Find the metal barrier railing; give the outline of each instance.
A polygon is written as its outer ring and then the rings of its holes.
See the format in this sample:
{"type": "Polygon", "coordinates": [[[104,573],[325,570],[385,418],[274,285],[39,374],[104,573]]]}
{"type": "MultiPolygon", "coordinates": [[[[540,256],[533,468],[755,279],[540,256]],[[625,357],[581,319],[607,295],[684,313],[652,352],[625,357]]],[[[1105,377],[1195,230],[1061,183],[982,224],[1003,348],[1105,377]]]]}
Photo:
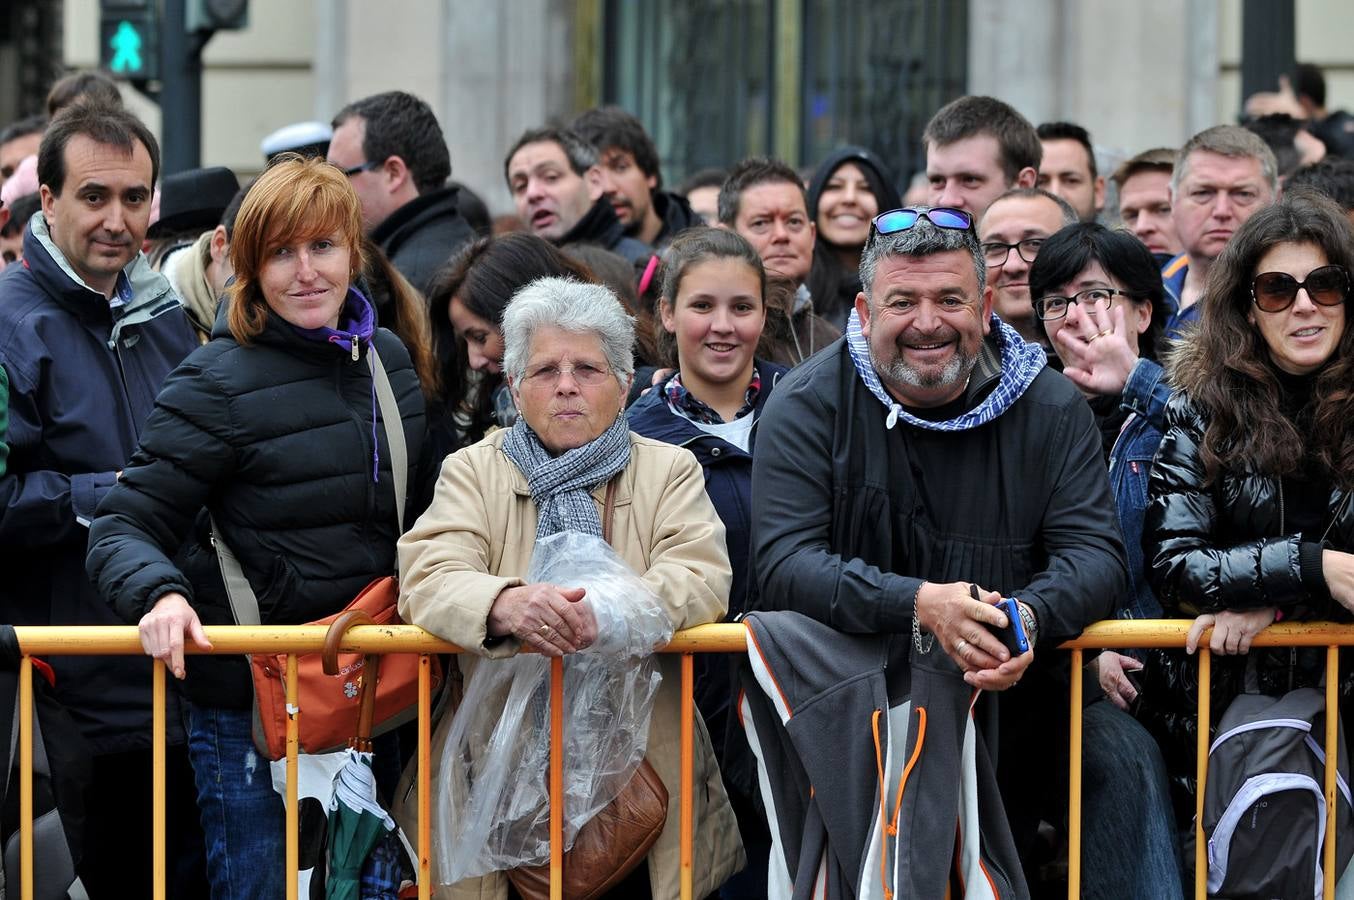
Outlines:
{"type": "MultiPolygon", "coordinates": [[[[1069,786],[1069,897],[1076,898],[1080,892],[1082,748],[1083,653],[1087,649],[1183,648],[1191,620],[1121,620],[1095,623],[1062,647],[1071,651],[1071,736],[1069,786]]],[[[1250,647],[1322,647],[1326,648],[1325,699],[1326,714],[1323,747],[1325,755],[1324,788],[1327,822],[1323,861],[1324,897],[1334,897],[1336,877],[1335,840],[1337,753],[1338,705],[1338,647],[1354,645],[1354,626],[1319,622],[1274,624],[1259,632],[1250,647]]],[[[1210,738],[1211,653],[1208,648],[1209,629],[1200,640],[1196,653],[1198,661],[1197,789],[1195,819],[1194,892],[1196,900],[1205,900],[1207,878],[1207,848],[1202,829],[1204,792],[1207,781],[1210,738]]]]}
{"type": "MultiPolygon", "coordinates": [[[[140,655],[142,650],[135,626],[15,627],[22,654],[19,673],[20,897],[33,900],[33,708],[32,657],[59,655],[140,655]]],[[[416,653],[420,655],[417,731],[418,885],[421,900],[431,897],[430,782],[431,706],[430,655],[462,651],[415,626],[354,626],[346,632],[339,650],[358,653],[416,653]]],[[[678,633],[661,652],[681,654],[680,797],[680,883],[682,900],[692,898],[693,832],[692,790],[694,753],[693,652],[744,652],[745,627],[738,624],[703,625],[678,633]]],[[[287,704],[295,709],[297,655],[321,652],[327,627],[307,626],[210,626],[205,629],[215,654],[238,654],[268,651],[287,654],[287,704]]],[[[166,897],[166,665],[154,662],[152,685],[153,844],[152,879],[154,900],[166,897]]],[[[555,658],[551,667],[551,899],[562,900],[563,718],[563,660],[555,658]]],[[[298,717],[288,720],[286,747],[286,900],[297,900],[299,851],[297,787],[298,717]]],[[[189,643],[184,652],[198,652],[189,643]]]]}
{"type": "MultiPolygon", "coordinates": [[[[138,655],[143,653],[135,626],[21,627],[15,629],[23,655],[19,672],[20,848],[21,898],[33,899],[32,657],[55,655],[138,655]]],[[[1139,620],[1098,622],[1061,647],[1071,652],[1071,732],[1069,788],[1069,898],[1080,896],[1081,844],[1083,656],[1086,649],[1183,648],[1190,620],[1139,620]]],[[[419,898],[431,897],[430,782],[431,707],[430,655],[462,651],[415,626],[355,626],[346,632],[339,649],[357,653],[419,653],[417,842],[419,898]]],[[[680,883],[682,900],[692,898],[693,868],[693,653],[746,651],[745,625],[713,623],[679,632],[661,652],[681,654],[680,753],[680,883]]],[[[267,651],[287,654],[287,703],[295,708],[297,655],[322,651],[326,626],[211,626],[206,629],[214,654],[240,654],[267,651]]],[[[166,873],[165,842],[166,666],[153,664],[153,849],[153,900],[165,899],[166,873]]],[[[1326,709],[1337,709],[1338,647],[1354,645],[1354,627],[1324,623],[1288,623],[1269,626],[1253,640],[1252,647],[1289,646],[1326,647],[1326,709]]],[[[551,900],[562,900],[563,660],[555,658],[551,666],[551,900]]],[[[1198,650],[1198,796],[1196,802],[1195,897],[1206,897],[1207,860],[1201,822],[1209,743],[1211,662],[1206,632],[1198,650]]],[[[294,716],[288,723],[286,750],[286,832],[287,900],[297,900],[299,848],[297,789],[298,722],[294,716]]],[[[1325,896],[1334,897],[1337,715],[1327,715],[1324,739],[1327,840],[1324,849],[1325,896]]],[[[184,652],[198,652],[189,643],[184,652]]]]}

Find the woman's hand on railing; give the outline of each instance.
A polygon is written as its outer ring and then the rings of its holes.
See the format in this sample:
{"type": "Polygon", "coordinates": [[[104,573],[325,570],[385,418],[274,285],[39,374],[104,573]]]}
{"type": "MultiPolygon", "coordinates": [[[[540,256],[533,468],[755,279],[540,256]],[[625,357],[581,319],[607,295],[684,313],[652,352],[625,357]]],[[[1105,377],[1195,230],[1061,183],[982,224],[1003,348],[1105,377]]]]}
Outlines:
{"type": "Polygon", "coordinates": [[[1209,627],[1213,628],[1209,648],[1214,654],[1227,655],[1237,655],[1247,653],[1255,636],[1266,627],[1274,622],[1277,611],[1276,607],[1266,607],[1252,610],[1240,611],[1225,610],[1215,614],[1204,614],[1195,619],[1186,637],[1185,647],[1187,654],[1193,654],[1204,631],[1209,627]]]}
{"type": "Polygon", "coordinates": [[[1326,549],[1322,551],[1322,567],[1327,586],[1333,599],[1349,610],[1354,611],[1354,554],[1326,549]]]}
{"type": "Polygon", "coordinates": [[[172,591],[158,598],[152,610],[141,618],[138,626],[142,647],[148,655],[167,663],[176,678],[183,679],[185,675],[183,646],[186,633],[201,650],[210,651],[212,646],[196,613],[183,595],[172,591]]]}
{"type": "Polygon", "coordinates": [[[1138,696],[1138,692],[1125,673],[1140,671],[1144,664],[1140,660],[1107,649],[1094,659],[1090,664],[1105,695],[1115,705],[1126,712],[1138,696]]]}
{"type": "Polygon", "coordinates": [[[545,582],[504,588],[496,597],[489,612],[486,632],[492,637],[515,636],[524,643],[548,656],[560,656],[585,649],[597,640],[597,623],[592,609],[584,600],[585,589],[562,587],[545,582]]]}

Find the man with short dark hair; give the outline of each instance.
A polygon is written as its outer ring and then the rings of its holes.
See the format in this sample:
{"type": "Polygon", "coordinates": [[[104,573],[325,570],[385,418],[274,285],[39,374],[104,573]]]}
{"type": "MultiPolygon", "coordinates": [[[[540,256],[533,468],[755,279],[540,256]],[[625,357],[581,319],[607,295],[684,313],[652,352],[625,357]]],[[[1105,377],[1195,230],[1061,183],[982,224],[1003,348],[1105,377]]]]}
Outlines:
{"type": "Polygon", "coordinates": [[[1015,188],[1004,193],[989,205],[979,224],[978,230],[993,292],[995,313],[1005,322],[1013,327],[1028,341],[1046,345],[1046,340],[1036,322],[1028,285],[1029,273],[1043,241],[1063,227],[1076,223],[1080,218],[1067,200],[1043,188],[1015,188]]]}
{"type": "Polygon", "coordinates": [[[1311,125],[1311,132],[1324,143],[1329,153],[1347,157],[1354,156],[1354,116],[1344,110],[1326,110],[1326,83],[1323,72],[1318,66],[1308,63],[1298,63],[1290,79],[1292,91],[1311,125]]]}
{"type": "MultiPolygon", "coordinates": [[[[0,622],[45,625],[120,624],[83,573],[90,519],[132,452],[164,378],[198,344],[169,282],[152,270],[140,251],[148,226],[152,189],[159,171],[159,151],[152,133],[127,110],[87,102],[72,105],[52,120],[37,154],[42,213],[30,219],[24,239],[24,265],[8,267],[0,278],[0,362],[9,380],[8,470],[0,480],[0,557],[7,576],[0,590],[0,622]]],[[[151,663],[146,657],[53,656],[58,697],[73,713],[93,751],[81,878],[91,898],[150,896],[151,758],[151,663]]],[[[169,892],[175,896],[198,896],[206,891],[179,880],[186,868],[203,879],[201,837],[175,693],[170,692],[169,859],[183,858],[169,892]]]]}
{"type": "Polygon", "coordinates": [[[46,117],[38,115],[21,119],[0,130],[0,186],[12,175],[20,162],[27,157],[37,153],[47,122],[46,117]]]}
{"type": "Polygon", "coordinates": [[[436,273],[460,247],[472,240],[472,231],[458,211],[456,189],[445,185],[451,174],[449,153],[441,127],[429,106],[417,97],[399,90],[365,97],[341,109],[332,122],[334,130],[327,153],[328,160],[348,174],[361,203],[364,228],[400,272],[426,296],[436,273]]]}
{"type": "Polygon", "coordinates": [[[588,110],[576,117],[570,127],[580,137],[597,148],[604,195],[629,235],[655,248],[665,247],[681,230],[701,223],[684,197],[663,190],[658,153],[651,139],[638,119],[618,106],[605,106],[588,110]]]}
{"type": "Polygon", "coordinates": [[[735,166],[721,187],[717,207],[720,224],[737,232],[757,250],[768,275],[787,279],[795,288],[793,307],[785,312],[790,319],[795,353],[790,366],[803,361],[840,335],[840,331],[814,313],[812,298],[805,284],[812,266],[816,227],[808,213],[807,195],[804,183],[795,171],[782,161],[763,157],[753,157],[742,161],[735,166]]]}
{"type": "Polygon", "coordinates": [[[1084,127],[1068,122],[1050,122],[1041,124],[1036,130],[1042,146],[1042,157],[1038,172],[1037,185],[1063,198],[1075,209],[1080,221],[1094,221],[1105,204],[1105,178],[1098,174],[1094,150],[1089,134],[1084,127]]]}
{"type": "MultiPolygon", "coordinates": [[[[761,418],[752,476],[754,569],[763,607],[796,611],[844,633],[889,635],[914,666],[962,676],[968,687],[982,691],[975,712],[981,743],[995,755],[1004,804],[1019,846],[1028,849],[1039,814],[1052,804],[1065,814],[1050,767],[1050,735],[1067,726],[1066,678],[1057,644],[1108,614],[1128,583],[1125,557],[1094,417],[1076,387],[1045,365],[1045,354],[994,317],[981,246],[966,214],[918,207],[891,216],[886,234],[873,227],[860,260],[862,288],[845,337],[780,381],[761,418]],[[987,627],[1011,627],[994,602],[1013,597],[1032,651],[1013,655],[987,627]]],[[[960,715],[966,715],[974,694],[964,693],[960,715]]]]}
{"type": "Polygon", "coordinates": [[[682,184],[679,191],[686,199],[692,210],[703,219],[706,224],[715,225],[718,221],[718,199],[721,186],[728,176],[727,170],[716,168],[706,168],[698,171],[688,177],[682,184]]]}
{"type": "Polygon", "coordinates": [[[1202,297],[1212,265],[1237,229],[1259,210],[1273,203],[1278,197],[1277,164],[1273,153],[1261,138],[1239,126],[1224,125],[1211,127],[1192,137],[1179,152],[1171,180],[1172,217],[1184,251],[1163,268],[1163,282],[1176,307],[1167,330],[1173,336],[1199,316],[1198,300],[1202,297]]]}
{"type": "Polygon", "coordinates": [[[996,197],[1013,187],[1035,187],[1043,151],[1035,130],[1025,118],[1004,102],[986,96],[964,96],[942,107],[930,120],[923,134],[923,143],[926,149],[926,173],[929,184],[929,200],[932,205],[964,209],[978,219],[996,197]]]}
{"type": "Polygon", "coordinates": [[[1111,177],[1117,189],[1120,220],[1154,254],[1173,257],[1181,253],[1182,249],[1171,215],[1170,181],[1177,155],[1175,150],[1168,148],[1156,148],[1140,153],[1121,164],[1111,177]]]}
{"type": "Polygon", "coordinates": [[[1314,190],[1327,196],[1339,203],[1354,225],[1354,159],[1335,156],[1328,156],[1319,162],[1302,167],[1289,178],[1285,186],[1286,191],[1300,188],[1314,190]]]}
{"type": "Polygon", "coordinates": [[[604,181],[596,148],[569,129],[546,127],[526,131],[506,154],[504,165],[505,178],[518,215],[532,232],[558,246],[574,243],[594,243],[621,256],[639,266],[653,254],[648,245],[626,234],[624,226],[604,193],[604,181]]]}

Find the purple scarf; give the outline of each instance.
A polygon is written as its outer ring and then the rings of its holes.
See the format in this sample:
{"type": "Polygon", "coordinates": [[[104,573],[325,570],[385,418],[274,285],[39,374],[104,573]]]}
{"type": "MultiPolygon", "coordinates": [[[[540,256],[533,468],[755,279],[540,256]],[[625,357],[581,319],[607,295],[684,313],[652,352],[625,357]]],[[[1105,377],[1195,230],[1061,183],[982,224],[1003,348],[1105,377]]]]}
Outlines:
{"type": "MultiPolygon", "coordinates": [[[[339,347],[356,362],[360,357],[360,347],[363,342],[371,346],[376,328],[374,309],[369,300],[354,287],[350,287],[339,320],[339,325],[337,329],[326,326],[309,330],[288,324],[296,334],[310,341],[329,343],[339,347]]],[[[373,379],[371,386],[373,456],[373,483],[379,480],[378,400],[373,379]]],[[[402,427],[398,422],[394,427],[402,427]]]]}

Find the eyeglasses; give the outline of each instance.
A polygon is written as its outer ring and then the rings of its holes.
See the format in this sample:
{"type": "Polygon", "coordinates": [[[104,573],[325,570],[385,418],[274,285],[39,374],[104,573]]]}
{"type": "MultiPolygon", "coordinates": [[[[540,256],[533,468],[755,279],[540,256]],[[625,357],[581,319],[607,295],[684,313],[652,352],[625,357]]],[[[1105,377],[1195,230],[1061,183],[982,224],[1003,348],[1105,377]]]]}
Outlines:
{"type": "Polygon", "coordinates": [[[1301,283],[1285,272],[1269,272],[1258,274],[1252,282],[1251,293],[1255,305],[1263,311],[1275,313],[1285,310],[1294,303],[1299,289],[1305,289],[1313,302],[1325,306],[1338,306],[1346,301],[1350,288],[1350,273],[1344,266],[1328,265],[1313,269],[1301,283]]]}
{"type": "Polygon", "coordinates": [[[367,161],[357,165],[346,168],[342,168],[341,171],[345,176],[350,178],[362,172],[371,171],[380,167],[382,163],[377,161],[367,161]]]}
{"type": "Polygon", "coordinates": [[[986,263],[991,267],[999,267],[1005,264],[1009,256],[1009,252],[1014,248],[1022,260],[1028,264],[1033,264],[1041,246],[1047,238],[1029,238],[1016,243],[990,242],[982,244],[982,249],[986,263]]]}
{"type": "Polygon", "coordinates": [[[876,234],[885,235],[897,233],[911,228],[923,217],[939,228],[954,230],[973,230],[973,220],[970,214],[962,210],[944,207],[935,207],[924,209],[913,207],[905,207],[878,214],[871,222],[871,231],[866,243],[876,234]]]}
{"type": "Polygon", "coordinates": [[[1056,320],[1065,317],[1071,305],[1076,304],[1097,307],[1104,310],[1110,310],[1115,295],[1134,299],[1134,295],[1122,290],[1111,288],[1091,288],[1076,293],[1070,296],[1046,296],[1034,302],[1034,309],[1039,319],[1045,321],[1056,320]]]}
{"type": "Polygon", "coordinates": [[[530,386],[541,389],[554,388],[566,373],[572,375],[574,381],[581,386],[597,386],[611,376],[611,371],[584,363],[579,365],[561,367],[552,365],[543,366],[526,373],[525,380],[530,386]]]}

